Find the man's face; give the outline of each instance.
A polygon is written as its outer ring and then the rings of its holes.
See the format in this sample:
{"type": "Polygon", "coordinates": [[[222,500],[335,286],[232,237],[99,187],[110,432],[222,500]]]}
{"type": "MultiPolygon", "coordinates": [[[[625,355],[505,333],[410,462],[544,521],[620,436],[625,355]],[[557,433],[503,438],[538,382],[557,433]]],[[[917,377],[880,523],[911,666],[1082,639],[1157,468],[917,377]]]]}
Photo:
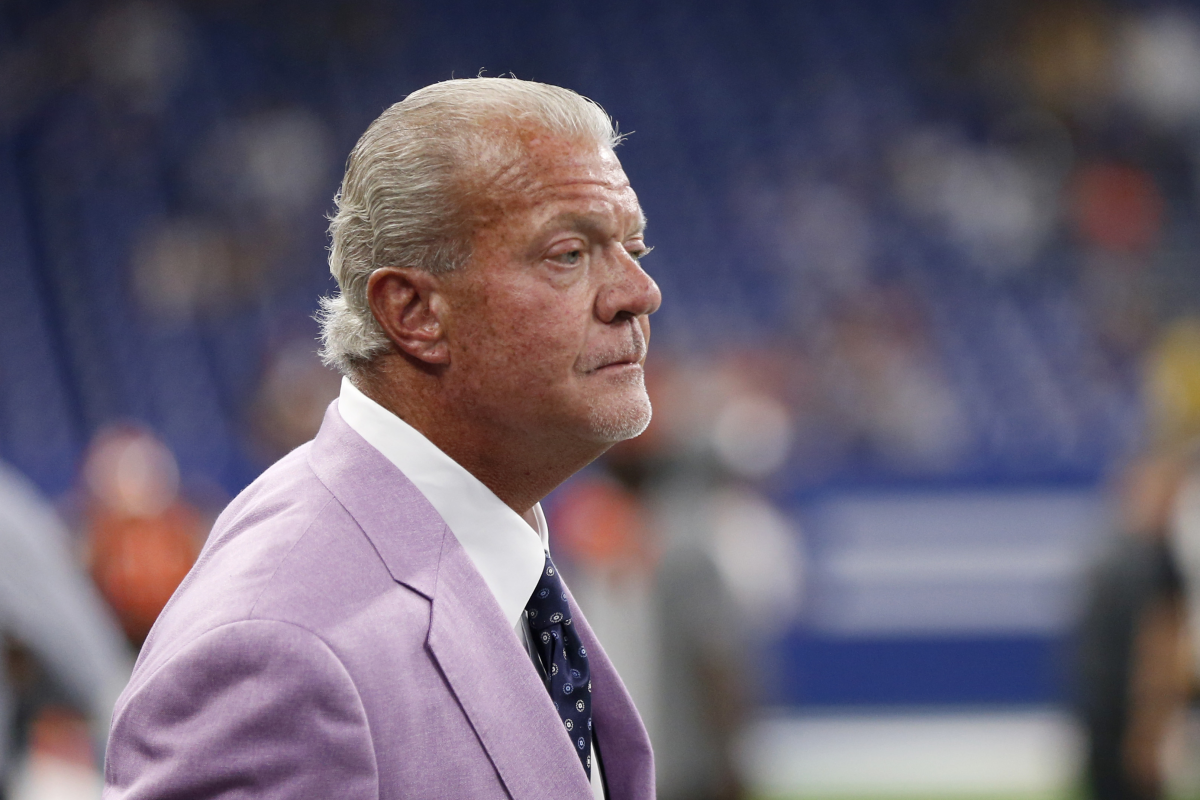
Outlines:
{"type": "Polygon", "coordinates": [[[447,276],[442,291],[449,310],[445,322],[457,402],[479,422],[525,441],[610,443],[637,435],[648,425],[651,411],[642,379],[649,333],[648,315],[658,309],[662,298],[656,284],[641,268],[637,260],[648,250],[643,237],[644,219],[635,194],[611,149],[534,133],[525,139],[528,157],[490,189],[484,224],[474,232],[472,257],[465,267],[447,276]]]}

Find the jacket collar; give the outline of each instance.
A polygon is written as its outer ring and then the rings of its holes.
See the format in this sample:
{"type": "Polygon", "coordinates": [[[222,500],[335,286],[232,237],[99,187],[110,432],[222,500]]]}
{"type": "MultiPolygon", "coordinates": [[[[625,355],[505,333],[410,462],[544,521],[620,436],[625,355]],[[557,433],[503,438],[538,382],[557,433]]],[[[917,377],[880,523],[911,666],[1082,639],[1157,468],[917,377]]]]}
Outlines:
{"type": "Polygon", "coordinates": [[[344,378],[336,409],[342,420],[401,471],[416,487],[450,528],[496,599],[512,627],[522,620],[526,605],[540,578],[548,543],[545,521],[539,505],[534,506],[536,529],[507,505],[476,477],[441,450],[423,434],[356,388],[348,379],[344,378]]]}
{"type": "Polygon", "coordinates": [[[591,798],[590,786],[542,682],[492,594],[456,538],[419,490],[389,461],[343,421],[332,403],[308,456],[311,468],[363,530],[394,579],[432,601],[427,645],[514,800],[543,800],[547,797],[591,798]]]}
{"type": "Polygon", "coordinates": [[[342,420],[333,402],[327,410],[321,427],[309,452],[309,464],[317,476],[361,527],[394,579],[429,599],[433,597],[443,539],[447,529],[445,523],[417,488],[377,450],[371,446],[342,420]]]}

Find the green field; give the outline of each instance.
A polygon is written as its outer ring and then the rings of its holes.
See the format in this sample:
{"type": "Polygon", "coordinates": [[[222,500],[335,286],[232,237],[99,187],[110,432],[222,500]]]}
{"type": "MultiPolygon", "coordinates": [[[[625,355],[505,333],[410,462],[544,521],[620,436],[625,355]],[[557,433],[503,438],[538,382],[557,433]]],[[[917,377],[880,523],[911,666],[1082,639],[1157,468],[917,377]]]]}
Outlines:
{"type": "MultiPolygon", "coordinates": [[[[792,795],[758,795],[753,800],[1083,800],[1082,795],[1074,793],[1053,794],[1026,794],[1018,795],[1002,794],[998,795],[982,794],[959,795],[955,794],[939,795],[792,795]]],[[[1183,798],[1175,798],[1172,800],[1186,800],[1183,798]]]]}
{"type": "MultiPolygon", "coordinates": [[[[884,795],[839,795],[817,794],[791,795],[755,795],[752,800],[1085,800],[1085,795],[1080,791],[1067,791],[1059,793],[1024,794],[966,794],[884,795]]],[[[1169,795],[1167,800],[1200,800],[1200,794],[1190,793],[1169,795]]]]}

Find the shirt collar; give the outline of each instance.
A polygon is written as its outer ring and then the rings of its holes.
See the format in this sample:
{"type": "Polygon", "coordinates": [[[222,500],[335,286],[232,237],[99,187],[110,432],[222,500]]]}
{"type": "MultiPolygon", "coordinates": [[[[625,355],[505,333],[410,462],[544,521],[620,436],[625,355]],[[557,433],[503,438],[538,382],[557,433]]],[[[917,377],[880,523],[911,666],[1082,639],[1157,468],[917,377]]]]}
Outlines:
{"type": "Polygon", "coordinates": [[[469,556],[511,624],[515,626],[521,619],[527,603],[540,578],[548,548],[548,529],[539,503],[533,507],[537,531],[473,475],[438,448],[417,430],[361,392],[347,379],[343,377],[337,409],[345,422],[390,461],[417,487],[443,519],[469,556]]]}

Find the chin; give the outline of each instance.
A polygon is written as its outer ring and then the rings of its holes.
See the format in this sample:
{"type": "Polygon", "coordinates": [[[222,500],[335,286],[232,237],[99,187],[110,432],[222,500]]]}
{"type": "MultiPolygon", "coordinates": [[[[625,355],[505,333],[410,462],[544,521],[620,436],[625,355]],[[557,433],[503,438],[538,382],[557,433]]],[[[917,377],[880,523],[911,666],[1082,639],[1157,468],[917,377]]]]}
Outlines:
{"type": "Polygon", "coordinates": [[[605,398],[606,402],[595,402],[590,406],[589,421],[591,431],[596,440],[609,444],[614,444],[640,435],[650,423],[652,412],[650,401],[643,387],[638,387],[639,391],[629,392],[619,398],[605,398]]]}

